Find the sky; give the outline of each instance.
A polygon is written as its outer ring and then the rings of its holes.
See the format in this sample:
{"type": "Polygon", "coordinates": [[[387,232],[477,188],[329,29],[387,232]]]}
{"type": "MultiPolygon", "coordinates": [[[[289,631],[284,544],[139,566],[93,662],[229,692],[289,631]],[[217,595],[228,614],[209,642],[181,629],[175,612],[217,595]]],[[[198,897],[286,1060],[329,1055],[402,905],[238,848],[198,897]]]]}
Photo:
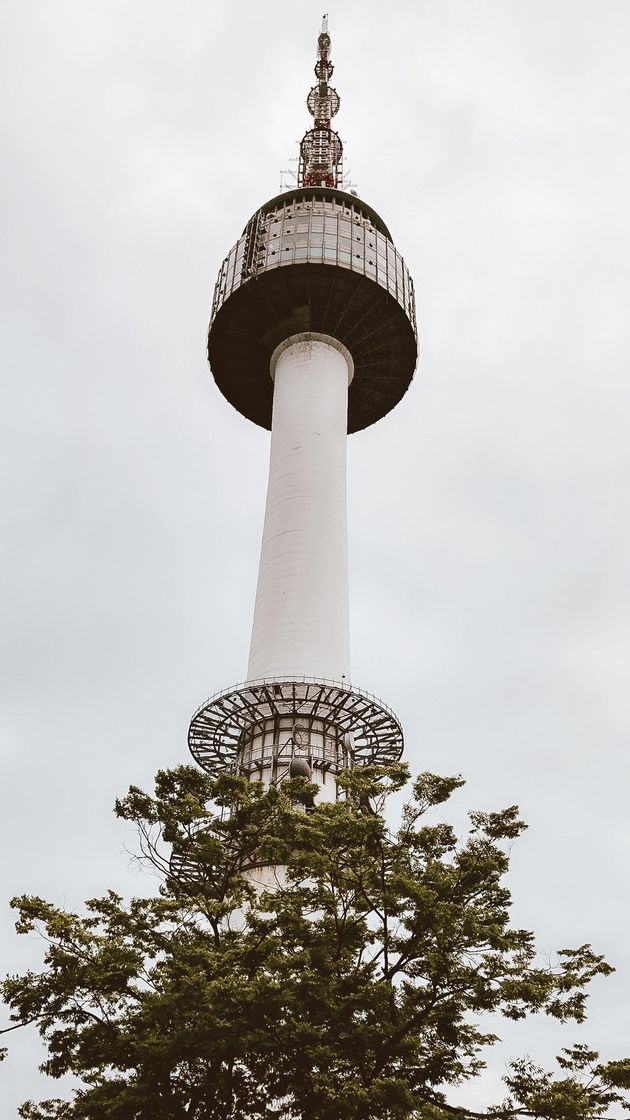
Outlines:
{"type": "MultiPolygon", "coordinates": [[[[630,188],[628,0],[337,0],[329,15],[346,168],[358,193],[382,215],[415,280],[421,357],[410,391],[389,417],[349,440],[350,607],[354,683],[382,697],[402,719],[411,769],[464,774],[468,783],[443,814],[464,829],[467,809],[497,809],[518,802],[530,828],[513,849],[514,922],[535,930],[543,953],[589,941],[618,968],[593,986],[588,1024],[562,1028],[543,1019],[508,1027],[480,1082],[459,1091],[458,1100],[479,1108],[501,1097],[505,1062],[523,1052],[545,1063],[572,1041],[588,1041],[612,1059],[630,1052],[628,834],[630,703],[629,358],[630,188]]],[[[0,501],[0,716],[1,786],[0,973],[39,966],[41,943],[15,934],[8,898],[34,892],[69,910],[111,887],[127,897],[156,889],[133,863],[134,834],[111,813],[131,782],[148,788],[157,769],[186,762],[188,718],[207,696],[245,677],[264,505],[269,435],[238,416],[216,390],[205,361],[205,335],[216,272],[250,215],[274,194],[304,132],[321,9],[312,4],[200,0],[5,0],[0,8],[1,298],[0,501]]],[[[13,1120],[24,1097],[68,1093],[35,1073],[43,1052],[33,1029],[11,1038],[11,1056],[0,1069],[0,1120],[13,1120]]]]}

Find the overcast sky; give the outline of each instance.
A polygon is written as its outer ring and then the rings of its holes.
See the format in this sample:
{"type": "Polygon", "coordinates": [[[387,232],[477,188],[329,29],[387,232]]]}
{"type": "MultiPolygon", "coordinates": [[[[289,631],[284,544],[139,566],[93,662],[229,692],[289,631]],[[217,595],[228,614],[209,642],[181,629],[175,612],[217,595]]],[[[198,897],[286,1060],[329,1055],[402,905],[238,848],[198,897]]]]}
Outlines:
{"type": "MultiPolygon", "coordinates": [[[[613,1058],[629,1052],[630,961],[628,868],[630,588],[629,502],[629,0],[361,0],[337,0],[329,20],[347,168],[360,195],[382,214],[415,279],[422,355],[415,381],[401,405],[377,426],[349,440],[349,503],[353,680],[395,708],[406,731],[406,757],[415,771],[462,772],[469,780],[452,813],[519,803],[531,828],[514,848],[515,921],[535,930],[544,951],[590,940],[619,970],[594,986],[588,1026],[562,1029],[540,1021],[509,1028],[484,1081],[459,1096],[475,1106],[498,1098],[505,1060],[524,1051],[547,1062],[564,1042],[589,1041],[613,1058]]],[[[18,892],[36,892],[69,909],[112,886],[126,895],[154,889],[128,861],[134,835],[111,815],[113,802],[132,783],[148,785],[157,768],[185,762],[188,718],[205,697],[245,676],[263,514],[269,437],[230,409],[213,385],[205,361],[205,334],[215,273],[251,213],[274,193],[304,130],[321,8],[312,4],[202,0],[4,0],[1,7],[2,304],[0,738],[2,753],[2,863],[0,972],[38,965],[38,942],[16,937],[5,899],[18,892]]],[[[13,1120],[24,1097],[58,1093],[34,1072],[42,1053],[32,1032],[12,1041],[11,1058],[1,1069],[0,1120],[13,1120]]]]}

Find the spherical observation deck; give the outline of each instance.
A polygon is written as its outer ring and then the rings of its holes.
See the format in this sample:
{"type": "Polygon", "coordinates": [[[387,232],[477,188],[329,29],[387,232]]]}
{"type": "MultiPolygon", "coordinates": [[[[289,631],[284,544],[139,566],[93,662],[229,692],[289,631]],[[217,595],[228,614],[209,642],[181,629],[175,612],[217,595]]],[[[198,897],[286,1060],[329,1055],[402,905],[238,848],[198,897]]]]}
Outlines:
{"type": "Polygon", "coordinates": [[[418,352],[413,283],[403,260],[393,245],[388,229],[372,208],[353,195],[333,188],[313,187],[292,190],[276,196],[256,212],[223,263],[215,288],[208,339],[208,358],[215,381],[225,397],[243,416],[271,430],[273,384],[270,374],[270,358],[277,345],[291,335],[313,332],[330,335],[345,345],[354,359],[354,374],[348,397],[348,433],[360,430],[382,418],[401,400],[413,377],[418,352]]]}

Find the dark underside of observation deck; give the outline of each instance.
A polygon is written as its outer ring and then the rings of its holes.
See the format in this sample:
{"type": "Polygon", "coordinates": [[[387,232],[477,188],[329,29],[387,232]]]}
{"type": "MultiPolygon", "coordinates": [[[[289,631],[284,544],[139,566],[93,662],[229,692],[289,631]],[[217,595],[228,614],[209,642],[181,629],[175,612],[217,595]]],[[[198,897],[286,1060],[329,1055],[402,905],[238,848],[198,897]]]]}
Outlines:
{"type": "Polygon", "coordinates": [[[309,331],[328,334],[347,346],[355,363],[354,378],[349,388],[348,433],[360,430],[382,418],[400,401],[413,378],[418,348],[413,327],[401,305],[375,282],[350,270],[328,264],[304,263],[277,267],[250,278],[226,300],[215,316],[208,338],[208,356],[212,373],[221,392],[238,411],[258,425],[271,430],[273,385],[270,373],[270,358],[277,345],[289,336],[309,331]]]}

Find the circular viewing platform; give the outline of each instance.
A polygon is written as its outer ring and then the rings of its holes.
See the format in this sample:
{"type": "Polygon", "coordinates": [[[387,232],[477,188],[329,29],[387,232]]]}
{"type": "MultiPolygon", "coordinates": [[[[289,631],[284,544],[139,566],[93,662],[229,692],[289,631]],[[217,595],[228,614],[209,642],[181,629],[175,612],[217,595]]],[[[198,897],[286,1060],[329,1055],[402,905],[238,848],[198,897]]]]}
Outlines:
{"type": "Polygon", "coordinates": [[[296,679],[274,678],[246,682],[211,697],[192,717],[188,738],[189,748],[196,762],[213,776],[228,770],[254,779],[273,770],[273,779],[286,777],[292,756],[305,757],[320,776],[340,774],[344,769],[374,763],[389,764],[399,760],[403,751],[403,731],[395,714],[373,695],[337,682],[305,677],[296,679]]]}
{"type": "Polygon", "coordinates": [[[354,362],[354,377],[348,393],[348,432],[360,431],[388,413],[401,399],[413,378],[417,357],[417,337],[413,281],[385,225],[373,209],[350,193],[326,188],[299,188],[274,197],[253,215],[239,240],[224,261],[215,287],[208,339],[208,359],[218,387],[231,404],[246,417],[262,427],[271,429],[273,386],[268,363],[277,345],[291,335],[311,332],[330,335],[348,347],[354,362]]]}

